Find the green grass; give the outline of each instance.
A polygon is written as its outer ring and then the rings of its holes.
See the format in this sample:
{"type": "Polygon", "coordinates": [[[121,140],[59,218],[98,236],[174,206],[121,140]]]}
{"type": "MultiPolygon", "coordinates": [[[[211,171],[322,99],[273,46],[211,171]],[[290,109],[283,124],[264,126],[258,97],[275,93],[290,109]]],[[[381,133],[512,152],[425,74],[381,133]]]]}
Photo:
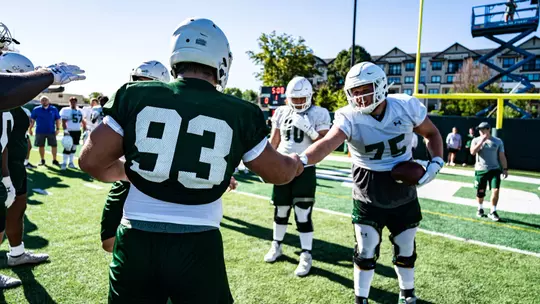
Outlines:
{"type": "MultiPolygon", "coordinates": [[[[54,168],[41,167],[29,173],[29,189],[40,188],[51,192],[50,197],[30,192],[29,205],[26,214],[24,243],[29,250],[50,253],[51,261],[42,265],[7,268],[5,259],[6,241],[0,258],[1,273],[21,278],[24,286],[4,291],[0,297],[0,303],[106,303],[108,287],[108,265],[112,256],[101,249],[99,235],[99,224],[104,200],[110,185],[93,181],[80,171],[71,170],[60,172],[54,168]],[[85,187],[86,182],[103,188],[97,189],[85,187]]],[[[313,253],[314,265],[311,275],[305,278],[296,278],[293,273],[299,257],[299,240],[294,226],[290,226],[284,242],[284,257],[273,264],[266,264],[261,260],[269,247],[272,236],[273,209],[269,201],[229,192],[224,197],[224,219],[222,225],[226,261],[231,289],[237,303],[277,303],[353,303],[352,259],[353,235],[349,217],[314,212],[313,219],[316,227],[313,253]]],[[[540,258],[483,247],[426,234],[418,233],[417,244],[416,290],[423,303],[537,303],[540,298],[540,258]]],[[[424,219],[422,228],[460,236],[470,234],[473,239],[534,251],[540,251],[540,227],[535,226],[540,220],[539,216],[504,214],[514,222],[498,223],[476,220],[473,207],[423,200],[424,219]]],[[[398,284],[391,262],[392,250],[385,233],[371,293],[372,303],[393,303],[397,302],[398,284]]],[[[332,181],[318,180],[317,207],[349,213],[351,208],[350,189],[332,181]]],[[[260,183],[255,176],[239,174],[240,186],[238,190],[269,196],[271,191],[271,185],[260,183]]],[[[37,164],[37,153],[33,153],[33,162],[37,164]]]]}

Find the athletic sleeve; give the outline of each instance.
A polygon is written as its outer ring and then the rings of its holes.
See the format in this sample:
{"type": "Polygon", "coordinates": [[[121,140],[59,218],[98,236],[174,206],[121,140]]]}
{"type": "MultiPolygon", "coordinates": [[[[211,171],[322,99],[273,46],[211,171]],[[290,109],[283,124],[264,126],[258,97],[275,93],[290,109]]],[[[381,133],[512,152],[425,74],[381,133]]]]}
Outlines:
{"type": "Polygon", "coordinates": [[[64,120],[69,120],[70,118],[67,112],[68,112],[67,109],[69,108],[62,108],[59,113],[60,117],[64,120]]]}
{"type": "Polygon", "coordinates": [[[243,136],[243,140],[244,150],[242,159],[245,163],[251,161],[259,156],[265,148],[268,141],[267,137],[269,133],[262,111],[257,107],[251,107],[249,114],[250,114],[246,119],[245,129],[240,131],[243,136]]]}
{"type": "Polygon", "coordinates": [[[315,130],[319,132],[320,131],[329,130],[331,126],[331,119],[328,110],[324,109],[325,108],[320,108],[318,112],[317,119],[315,123],[315,130]]]}
{"type": "Polygon", "coordinates": [[[503,141],[499,139],[500,143],[499,144],[499,150],[497,151],[502,152],[504,153],[505,152],[504,145],[503,141]]]}
{"type": "Polygon", "coordinates": [[[427,109],[418,99],[414,97],[410,97],[408,101],[408,108],[409,116],[410,116],[415,127],[419,126],[426,118],[427,116],[427,109]]]}
{"type": "Polygon", "coordinates": [[[352,133],[352,124],[351,122],[346,115],[345,111],[347,107],[340,109],[335,113],[334,121],[334,125],[338,127],[347,136],[347,140],[350,140],[352,133]]]}
{"type": "Polygon", "coordinates": [[[118,133],[118,134],[123,135],[123,129],[126,123],[129,116],[126,99],[127,101],[127,89],[126,84],[116,91],[110,99],[103,107],[103,112],[106,118],[102,121],[118,133]]]}

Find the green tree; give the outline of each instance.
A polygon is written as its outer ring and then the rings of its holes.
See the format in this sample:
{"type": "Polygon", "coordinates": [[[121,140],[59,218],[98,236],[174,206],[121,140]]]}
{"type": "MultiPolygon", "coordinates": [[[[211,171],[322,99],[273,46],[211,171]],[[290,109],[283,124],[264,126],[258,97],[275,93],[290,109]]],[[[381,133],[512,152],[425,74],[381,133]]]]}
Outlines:
{"type": "Polygon", "coordinates": [[[342,107],[347,105],[347,101],[345,93],[343,90],[334,90],[331,86],[327,85],[322,85],[319,89],[315,94],[313,100],[314,104],[323,107],[327,109],[331,112],[335,112],[338,109],[342,107]]]}
{"type": "Polygon", "coordinates": [[[284,33],[279,35],[274,31],[269,34],[262,33],[258,40],[258,45],[260,49],[258,52],[250,51],[247,52],[248,56],[256,65],[261,66],[261,71],[256,73],[256,77],[263,82],[264,87],[273,85],[285,86],[295,76],[302,76],[308,78],[319,73],[315,66],[315,58],[311,49],[305,44],[305,40],[301,37],[295,38],[290,35],[284,33]]]}
{"type": "MultiPolygon", "coordinates": [[[[351,61],[352,47],[347,50],[343,50],[339,52],[334,61],[329,65],[328,76],[328,83],[335,89],[341,88],[343,86],[346,75],[350,69],[351,65],[351,61]]],[[[367,50],[361,46],[357,45],[355,47],[355,64],[366,61],[372,61],[371,56],[367,50]]]]}
{"type": "Polygon", "coordinates": [[[242,99],[253,103],[258,104],[258,93],[253,90],[247,89],[249,90],[245,90],[242,94],[242,99]]]}
{"type": "Polygon", "coordinates": [[[234,96],[235,97],[242,99],[242,93],[241,89],[233,87],[234,88],[225,88],[225,91],[224,89],[223,93],[234,96]]]}

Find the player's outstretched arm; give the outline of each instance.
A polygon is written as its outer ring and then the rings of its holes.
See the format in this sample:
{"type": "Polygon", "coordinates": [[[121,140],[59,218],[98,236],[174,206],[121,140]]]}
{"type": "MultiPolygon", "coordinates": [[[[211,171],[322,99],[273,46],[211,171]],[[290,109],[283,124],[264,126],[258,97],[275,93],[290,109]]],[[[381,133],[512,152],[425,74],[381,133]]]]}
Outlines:
{"type": "Polygon", "coordinates": [[[303,169],[303,166],[297,154],[284,155],[278,152],[268,143],[262,153],[256,158],[251,161],[245,163],[246,167],[257,174],[266,182],[278,185],[286,184],[293,180],[298,175],[302,173],[303,169]]]}
{"type": "Polygon", "coordinates": [[[39,94],[53,83],[54,78],[52,73],[45,70],[40,70],[31,72],[16,74],[0,73],[0,110],[6,110],[24,105],[26,103],[39,94]]]}
{"type": "Polygon", "coordinates": [[[340,146],[347,138],[346,134],[337,126],[333,126],[323,138],[318,140],[313,144],[303,153],[307,158],[307,165],[315,164],[321,161],[328,155],[340,146]]]}
{"type": "Polygon", "coordinates": [[[104,182],[112,182],[120,180],[127,180],[124,168],[124,163],[118,159],[124,155],[123,146],[123,137],[117,133],[106,124],[100,124],[90,135],[83,148],[79,160],[79,167],[93,177],[104,182]]]}

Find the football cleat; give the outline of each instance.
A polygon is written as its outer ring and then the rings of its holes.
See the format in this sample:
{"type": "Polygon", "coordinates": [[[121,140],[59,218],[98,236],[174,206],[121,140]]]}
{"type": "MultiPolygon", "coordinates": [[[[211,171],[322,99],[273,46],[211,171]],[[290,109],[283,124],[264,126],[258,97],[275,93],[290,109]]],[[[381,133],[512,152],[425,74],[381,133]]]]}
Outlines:
{"type": "Polygon", "coordinates": [[[73,162],[70,162],[68,166],[69,168],[73,169],[77,169],[77,168],[74,164],[73,162]]]}
{"type": "Polygon", "coordinates": [[[7,257],[7,262],[9,266],[16,266],[26,264],[37,264],[45,261],[49,259],[49,255],[48,254],[38,253],[32,253],[31,251],[27,251],[21,255],[16,257],[12,257],[8,252],[7,257]]]}
{"type": "Polygon", "coordinates": [[[16,287],[22,284],[21,280],[4,275],[1,275],[0,273],[0,289],[6,289],[16,287]]]}
{"type": "Polygon", "coordinates": [[[267,254],[264,257],[264,261],[268,263],[271,263],[276,261],[278,257],[279,257],[282,255],[282,251],[281,244],[280,245],[277,241],[273,241],[271,245],[271,247],[267,254]]]}
{"type": "Polygon", "coordinates": [[[478,209],[476,216],[479,217],[484,217],[485,215],[484,210],[482,209],[478,209]]]}
{"type": "Polygon", "coordinates": [[[309,272],[312,266],[312,255],[308,252],[302,252],[300,256],[300,261],[295,271],[295,275],[301,277],[306,276],[309,272]]]}
{"type": "Polygon", "coordinates": [[[416,301],[417,299],[414,295],[413,297],[409,297],[405,298],[406,297],[400,297],[398,301],[398,304],[416,304],[416,301]]]}
{"type": "Polygon", "coordinates": [[[498,216],[497,211],[496,211],[489,213],[488,217],[494,221],[500,221],[500,217],[498,216]]]}
{"type": "Polygon", "coordinates": [[[61,166],[61,170],[63,171],[64,169],[65,171],[67,167],[65,163],[62,163],[61,166]]]}

